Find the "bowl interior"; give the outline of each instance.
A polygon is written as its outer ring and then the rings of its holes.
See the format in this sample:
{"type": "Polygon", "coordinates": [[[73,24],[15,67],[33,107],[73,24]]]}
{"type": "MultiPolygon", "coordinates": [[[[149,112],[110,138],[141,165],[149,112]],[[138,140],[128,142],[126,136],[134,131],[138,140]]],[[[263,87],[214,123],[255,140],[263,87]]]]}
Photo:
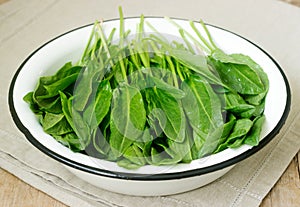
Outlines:
{"type": "MultiPolygon", "coordinates": [[[[61,158],[61,160],[68,160],[69,165],[83,166],[99,170],[106,170],[118,172],[148,174],[170,173],[193,170],[203,168],[221,163],[227,160],[232,159],[251,149],[251,146],[244,145],[236,149],[227,149],[219,153],[200,159],[192,161],[190,164],[180,164],[173,166],[144,166],[136,170],[127,170],[118,166],[116,163],[103,160],[96,159],[83,154],[73,152],[59,143],[50,136],[44,132],[36,117],[31,111],[27,104],[23,100],[23,96],[34,89],[40,76],[51,75],[55,73],[63,64],[69,61],[75,62],[79,60],[86,44],[92,28],[92,24],[74,30],[64,34],[48,42],[31,54],[21,66],[15,79],[11,93],[13,103],[13,107],[20,125],[28,139],[35,144],[47,154],[61,158]]],[[[277,64],[268,54],[251,42],[235,34],[220,28],[208,25],[208,28],[218,46],[226,52],[231,53],[242,53],[248,55],[261,66],[268,75],[270,88],[266,100],[265,112],[266,120],[261,133],[261,140],[273,132],[281,121],[286,111],[287,104],[289,97],[289,91],[287,83],[283,73],[277,64]]],[[[179,36],[178,29],[162,18],[145,18],[162,33],[179,36]]],[[[127,18],[125,22],[126,29],[130,29],[133,34],[136,29],[136,26],[139,22],[139,18],[127,18]]],[[[111,20],[104,22],[105,32],[109,32],[113,28],[119,28],[119,20],[111,20]]],[[[187,31],[191,31],[188,21],[182,20],[174,20],[187,31]]],[[[151,31],[146,25],[145,30],[151,32],[151,31]]]]}

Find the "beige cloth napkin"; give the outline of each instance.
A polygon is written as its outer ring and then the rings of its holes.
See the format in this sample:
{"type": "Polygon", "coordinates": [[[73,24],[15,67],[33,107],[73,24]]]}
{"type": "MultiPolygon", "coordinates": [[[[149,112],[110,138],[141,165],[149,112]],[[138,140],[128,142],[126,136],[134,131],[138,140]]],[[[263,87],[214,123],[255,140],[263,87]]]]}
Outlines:
{"type": "Polygon", "coordinates": [[[43,1],[35,0],[28,1],[18,0],[11,0],[7,3],[0,5],[0,117],[0,167],[4,168],[31,185],[45,192],[51,196],[70,206],[111,206],[118,207],[141,206],[154,207],[163,206],[169,207],[181,206],[185,207],[200,206],[234,207],[243,206],[253,207],[259,205],[262,200],[282,174],[300,147],[300,99],[299,95],[300,87],[300,75],[298,71],[300,67],[300,49],[299,45],[300,29],[299,23],[300,15],[300,9],[275,0],[229,0],[225,1],[209,0],[154,0],[150,1],[118,0],[113,1],[97,0],[86,1],[82,0],[69,1],[65,0],[47,0],[43,1]],[[33,50],[48,40],[62,33],[100,18],[106,19],[118,17],[117,6],[121,4],[126,16],[137,16],[142,13],[146,15],[179,17],[196,20],[200,18],[207,22],[226,28],[242,35],[257,43],[270,53],[281,65],[289,79],[292,91],[292,105],[290,115],[286,123],[274,140],[259,152],[235,166],[231,171],[221,178],[206,186],[189,192],[171,196],[151,197],[136,197],[117,194],[97,188],[77,178],[56,161],[48,157],[32,146],[28,142],[15,126],[10,116],[7,101],[7,97],[10,80],[20,64],[33,50]]]}

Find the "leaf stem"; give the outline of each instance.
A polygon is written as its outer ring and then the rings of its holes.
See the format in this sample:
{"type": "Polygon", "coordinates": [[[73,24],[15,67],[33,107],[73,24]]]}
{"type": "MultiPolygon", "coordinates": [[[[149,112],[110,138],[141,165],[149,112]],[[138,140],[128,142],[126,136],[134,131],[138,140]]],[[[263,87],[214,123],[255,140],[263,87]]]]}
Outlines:
{"type": "Polygon", "coordinates": [[[198,48],[199,49],[202,51],[204,51],[204,52],[209,54],[211,52],[205,45],[201,44],[202,43],[198,41],[200,40],[198,40],[193,36],[185,30],[183,29],[182,28],[182,27],[173,20],[171,18],[167,17],[164,18],[169,21],[172,24],[183,31],[184,31],[184,32],[193,42],[198,48]]]}
{"type": "Polygon", "coordinates": [[[203,43],[210,51],[210,54],[214,49],[207,41],[202,35],[196,27],[193,21],[190,21],[190,25],[196,34],[203,43]]]}
{"type": "Polygon", "coordinates": [[[136,48],[140,57],[141,60],[144,65],[144,67],[149,68],[150,68],[150,60],[148,50],[150,48],[145,48],[149,45],[147,44],[143,44],[146,42],[144,38],[143,40],[144,28],[144,17],[145,16],[141,15],[140,20],[140,22],[137,29],[138,32],[137,37],[136,48]]]}
{"type": "Polygon", "coordinates": [[[169,65],[170,69],[172,73],[174,85],[176,88],[180,88],[179,87],[177,79],[177,76],[175,68],[170,56],[166,55],[165,57],[169,65]]]}
{"type": "Polygon", "coordinates": [[[200,20],[200,23],[205,31],[206,34],[211,44],[214,48],[214,50],[217,49],[218,49],[218,48],[214,42],[210,33],[211,32],[209,32],[207,27],[203,21],[204,20],[200,20]]]}
{"type": "Polygon", "coordinates": [[[83,62],[85,58],[90,47],[90,45],[93,39],[95,32],[95,25],[98,23],[96,22],[95,22],[90,35],[88,41],[88,42],[85,48],[79,63],[80,65],[84,63],[83,62]]]}
{"type": "Polygon", "coordinates": [[[185,43],[189,50],[192,54],[195,54],[195,52],[191,44],[187,39],[185,35],[184,31],[181,27],[179,30],[179,32],[180,34],[185,43]]]}
{"type": "Polygon", "coordinates": [[[118,57],[119,63],[120,63],[121,71],[123,78],[126,83],[128,82],[127,77],[126,68],[123,59],[125,55],[124,54],[124,19],[123,14],[122,7],[119,7],[120,24],[119,33],[120,38],[119,45],[120,49],[123,50],[118,57]]]}
{"type": "Polygon", "coordinates": [[[176,61],[176,70],[180,79],[182,80],[180,81],[184,81],[185,77],[184,79],[183,75],[181,71],[181,67],[178,61],[176,61]]]}
{"type": "Polygon", "coordinates": [[[104,33],[102,29],[102,24],[98,24],[100,23],[96,24],[99,31],[99,33],[104,49],[107,55],[107,58],[110,59],[109,62],[112,68],[113,66],[114,68],[113,60],[112,62],[111,55],[109,49],[104,33]]]}

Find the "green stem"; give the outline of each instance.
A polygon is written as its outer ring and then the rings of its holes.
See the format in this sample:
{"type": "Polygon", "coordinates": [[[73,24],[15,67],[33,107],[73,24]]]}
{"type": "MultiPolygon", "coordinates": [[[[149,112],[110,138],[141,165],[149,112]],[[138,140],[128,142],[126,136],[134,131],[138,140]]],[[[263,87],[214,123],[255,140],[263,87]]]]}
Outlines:
{"type": "Polygon", "coordinates": [[[196,27],[193,21],[190,21],[190,25],[196,34],[207,48],[210,50],[210,54],[214,49],[207,41],[202,35],[196,27]]]}
{"type": "Polygon", "coordinates": [[[162,58],[163,57],[162,52],[163,54],[162,49],[159,49],[158,47],[153,40],[154,39],[147,39],[149,43],[149,44],[153,51],[156,57],[157,56],[162,58]]]}
{"type": "Polygon", "coordinates": [[[123,14],[122,7],[119,7],[119,12],[120,22],[119,31],[119,35],[120,39],[119,44],[121,47],[121,48],[123,47],[124,35],[124,19],[123,14]]]}
{"type": "Polygon", "coordinates": [[[200,22],[205,31],[206,34],[211,44],[214,48],[214,49],[218,49],[218,48],[214,42],[210,33],[208,30],[207,26],[205,24],[201,19],[200,22]]]}
{"type": "Polygon", "coordinates": [[[148,44],[145,44],[145,39],[143,39],[144,31],[144,17],[145,16],[141,15],[140,20],[140,22],[137,29],[137,35],[136,48],[140,57],[141,60],[144,65],[145,68],[150,68],[150,60],[148,50],[150,48],[146,48],[148,47],[148,44]]]}
{"type": "Polygon", "coordinates": [[[130,54],[131,59],[134,64],[138,70],[140,68],[140,64],[139,63],[138,58],[132,47],[133,47],[135,46],[131,45],[135,43],[131,42],[133,43],[129,45],[128,47],[130,54]]]}
{"type": "MultiPolygon", "coordinates": [[[[120,24],[119,33],[120,40],[119,42],[119,46],[121,50],[124,50],[124,19],[123,14],[122,7],[119,7],[120,24]]],[[[124,52],[121,52],[119,56],[118,55],[119,64],[120,62],[121,72],[125,82],[127,83],[128,82],[127,77],[126,68],[124,63],[123,58],[125,58],[124,52]]]]}
{"type": "Polygon", "coordinates": [[[138,31],[137,35],[137,39],[138,43],[140,41],[142,41],[144,30],[144,17],[142,14],[140,17],[140,23],[138,25],[137,31],[138,31]]]}
{"type": "Polygon", "coordinates": [[[185,78],[184,77],[181,71],[181,67],[178,61],[176,61],[176,70],[180,79],[182,80],[180,81],[184,81],[185,78]]]}
{"type": "Polygon", "coordinates": [[[172,73],[174,84],[175,87],[178,88],[179,88],[178,84],[176,71],[173,63],[170,57],[171,56],[166,55],[166,59],[169,65],[170,69],[172,73]]]}
{"type": "Polygon", "coordinates": [[[118,58],[120,64],[121,70],[122,75],[125,82],[127,83],[128,82],[127,77],[126,68],[121,54],[118,58]]]}
{"type": "Polygon", "coordinates": [[[95,25],[99,23],[97,22],[95,22],[91,33],[89,37],[88,42],[85,48],[82,56],[79,63],[80,65],[82,64],[87,53],[90,47],[90,45],[94,36],[95,32],[95,25]]]}
{"type": "Polygon", "coordinates": [[[183,29],[181,26],[174,21],[168,17],[165,17],[165,19],[166,19],[172,24],[178,28],[184,31],[185,33],[193,42],[198,48],[208,54],[212,53],[211,52],[207,47],[199,42],[199,40],[198,40],[193,36],[191,34],[184,30],[183,29]]]}
{"type": "Polygon", "coordinates": [[[110,44],[111,43],[116,30],[116,28],[113,28],[108,38],[107,37],[107,42],[110,44]]]}
{"type": "Polygon", "coordinates": [[[181,27],[179,30],[179,32],[180,34],[185,43],[189,50],[192,54],[195,54],[195,52],[191,44],[187,39],[185,35],[184,31],[181,27]]]}
{"type": "MultiPolygon", "coordinates": [[[[102,40],[100,39],[99,38],[98,33],[95,33],[95,42],[93,47],[91,51],[90,59],[92,59],[96,58],[96,52],[99,39],[100,41],[102,40]]],[[[101,54],[101,49],[102,51],[103,44],[101,44],[99,50],[98,49],[98,54],[101,54]]]]}
{"type": "Polygon", "coordinates": [[[105,51],[107,55],[108,60],[109,58],[109,62],[112,68],[113,66],[114,68],[113,60],[112,62],[111,56],[107,42],[101,25],[97,24],[97,25],[99,32],[100,37],[105,51]]]}
{"type": "Polygon", "coordinates": [[[142,41],[140,45],[137,45],[137,48],[139,56],[145,68],[150,68],[150,60],[148,51],[144,49],[144,46],[142,41]]]}

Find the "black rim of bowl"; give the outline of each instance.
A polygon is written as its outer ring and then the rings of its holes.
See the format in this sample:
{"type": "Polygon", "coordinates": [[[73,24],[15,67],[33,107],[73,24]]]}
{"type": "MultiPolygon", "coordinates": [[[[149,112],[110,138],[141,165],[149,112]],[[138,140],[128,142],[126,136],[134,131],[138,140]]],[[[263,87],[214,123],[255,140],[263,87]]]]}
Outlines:
{"type": "MultiPolygon", "coordinates": [[[[84,172],[107,177],[129,180],[141,180],[145,181],[158,180],[166,180],[186,178],[205,174],[221,170],[231,166],[249,157],[261,149],[273,139],[277,135],[287,119],[290,110],[291,100],[291,96],[290,87],[287,78],[279,64],[263,49],[251,41],[233,32],[217,26],[209,24],[208,25],[233,34],[245,40],[262,51],[265,55],[269,57],[276,66],[283,78],[285,83],[287,96],[286,105],[283,113],[279,121],[272,131],[260,141],[259,145],[252,148],[237,156],[223,162],[202,168],[172,173],[150,174],[127,173],[110,171],[108,170],[96,168],[82,164],[64,157],[49,149],[36,140],[30,132],[22,123],[19,118],[14,106],[13,93],[16,80],[20,72],[29,59],[37,52],[53,41],[67,34],[94,24],[89,24],[74,29],[64,33],[48,41],[38,48],[28,56],[18,68],[10,84],[8,101],[11,115],[17,127],[35,147],[52,158],[68,166],[84,172]]],[[[144,18],[161,18],[163,17],[151,16],[150,16],[144,18]]],[[[119,20],[118,18],[105,21],[106,22],[119,20]]],[[[171,18],[174,19],[188,21],[187,19],[175,18],[171,18]]],[[[124,19],[138,18],[140,17],[128,17],[124,19]]]]}

